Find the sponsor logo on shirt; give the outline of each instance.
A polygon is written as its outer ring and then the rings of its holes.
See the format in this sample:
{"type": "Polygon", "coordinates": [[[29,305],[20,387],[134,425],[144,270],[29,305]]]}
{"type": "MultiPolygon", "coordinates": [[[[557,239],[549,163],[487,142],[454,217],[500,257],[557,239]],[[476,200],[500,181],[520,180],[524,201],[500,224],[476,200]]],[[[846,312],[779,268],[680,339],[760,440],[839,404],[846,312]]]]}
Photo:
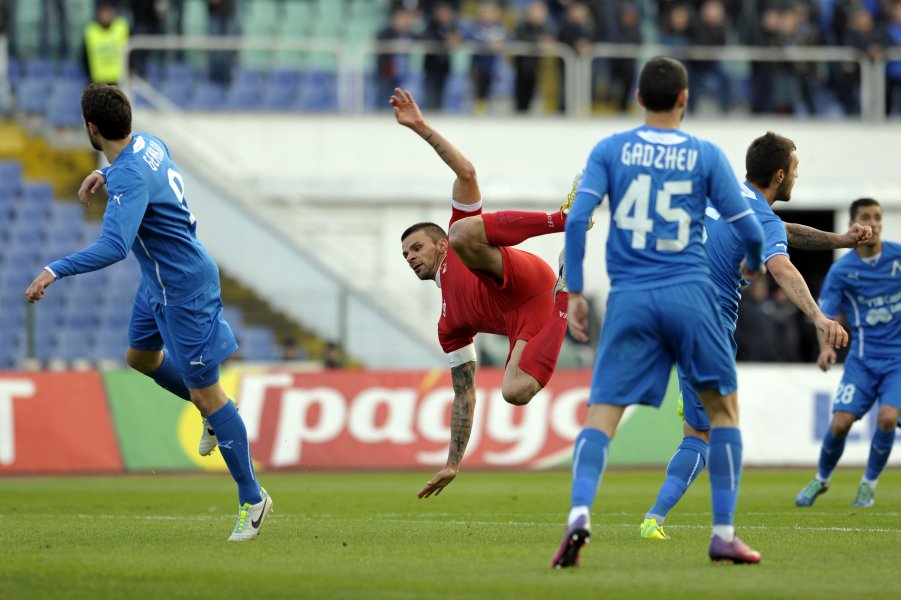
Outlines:
{"type": "Polygon", "coordinates": [[[888,308],[878,308],[869,310],[866,317],[867,325],[874,326],[880,323],[888,323],[892,321],[893,316],[891,312],[888,308]]]}
{"type": "Polygon", "coordinates": [[[847,275],[848,278],[851,279],[855,280],[859,280],[859,272],[852,272],[847,275]]]}

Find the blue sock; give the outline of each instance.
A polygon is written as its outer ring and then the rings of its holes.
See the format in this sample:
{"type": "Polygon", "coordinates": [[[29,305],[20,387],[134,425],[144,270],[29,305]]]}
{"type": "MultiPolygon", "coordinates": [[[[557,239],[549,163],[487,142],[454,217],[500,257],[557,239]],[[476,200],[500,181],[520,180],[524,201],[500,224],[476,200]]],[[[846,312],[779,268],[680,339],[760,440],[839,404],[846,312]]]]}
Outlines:
{"type": "Polygon", "coordinates": [[[875,481],[879,476],[885,467],[891,452],[894,443],[895,435],[894,428],[888,431],[877,429],[873,437],[865,475],[866,480],[871,481],[875,481]]]}
{"type": "Polygon", "coordinates": [[[176,367],[168,352],[163,351],[163,360],[159,367],[151,373],[147,373],[147,376],[154,380],[158,385],[184,400],[189,401],[191,400],[189,391],[182,378],[182,375],[176,367]]]}
{"type": "Polygon", "coordinates": [[[238,486],[239,498],[239,504],[249,503],[255,504],[261,501],[260,486],[256,479],[252,463],[245,425],[235,406],[232,402],[227,402],[224,406],[207,416],[209,424],[215,429],[218,442],[218,447],[231,474],[238,486]]]}
{"type": "Polygon", "coordinates": [[[833,435],[831,429],[828,429],[822,443],[821,452],[818,465],[818,478],[824,481],[828,481],[838,462],[843,453],[847,436],[837,437],[833,435]]]}
{"type": "Polygon", "coordinates": [[[575,441],[574,450],[571,507],[586,506],[591,507],[595,498],[607,461],[608,448],[610,440],[606,434],[599,430],[586,428],[581,431],[575,441]]]}
{"type": "Polygon", "coordinates": [[[667,467],[665,480],[659,492],[655,503],[647,513],[645,518],[654,517],[660,522],[683,496],[691,484],[706,466],[708,451],[708,444],[699,438],[691,436],[686,436],[671,459],[667,467]]]}
{"type": "Polygon", "coordinates": [[[740,430],[736,428],[715,428],[711,430],[709,454],[709,476],[711,484],[712,502],[714,525],[732,525],[734,521],[734,514],[737,501],[741,475],[742,453],[742,443],[740,430]]]}

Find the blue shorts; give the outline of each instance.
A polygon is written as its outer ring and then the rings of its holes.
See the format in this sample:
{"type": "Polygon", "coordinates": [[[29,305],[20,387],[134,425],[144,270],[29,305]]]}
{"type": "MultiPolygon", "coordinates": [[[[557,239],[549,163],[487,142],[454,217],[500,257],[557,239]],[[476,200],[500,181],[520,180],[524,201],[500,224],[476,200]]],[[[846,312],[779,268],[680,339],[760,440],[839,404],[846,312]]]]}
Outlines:
{"type": "Polygon", "coordinates": [[[717,307],[715,290],[710,282],[688,282],[677,285],[648,290],[626,291],[612,291],[609,297],[593,377],[589,402],[619,405],[644,404],[658,407],[663,399],[673,364],[677,363],[682,367],[686,380],[697,390],[715,389],[723,395],[737,390],[734,356],[717,307]]]}
{"type": "Polygon", "coordinates": [[[210,286],[194,299],[178,306],[164,306],[151,298],[147,289],[143,284],[138,288],[133,304],[128,337],[130,347],[139,350],[160,350],[165,346],[189,388],[205,388],[219,381],[219,365],[237,350],[238,346],[234,335],[228,323],[223,320],[219,284],[210,286]]]}
{"type": "MultiPolygon", "coordinates": [[[[710,431],[710,424],[708,416],[697,394],[688,382],[681,368],[677,365],[680,389],[679,410],[680,415],[687,424],[699,431],[710,431]]],[[[732,357],[737,356],[737,345],[734,339],[734,335],[730,327],[726,327],[727,334],[732,350],[732,357]]]]}
{"type": "Polygon", "coordinates": [[[901,358],[861,358],[856,355],[849,355],[844,364],[844,373],[833,402],[833,412],[846,412],[854,414],[857,419],[863,417],[878,400],[880,405],[887,405],[901,410],[901,358]]]}

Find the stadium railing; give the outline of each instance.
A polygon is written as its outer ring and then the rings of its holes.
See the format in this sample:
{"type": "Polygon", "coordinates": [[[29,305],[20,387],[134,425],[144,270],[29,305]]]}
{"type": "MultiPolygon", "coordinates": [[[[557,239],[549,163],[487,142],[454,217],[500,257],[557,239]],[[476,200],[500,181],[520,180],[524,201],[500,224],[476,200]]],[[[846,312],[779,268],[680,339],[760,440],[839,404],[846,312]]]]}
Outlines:
{"type": "Polygon", "coordinates": [[[371,74],[374,57],[386,54],[404,54],[414,57],[441,52],[469,57],[475,54],[496,54],[503,57],[525,56],[556,57],[562,62],[564,71],[566,115],[590,115],[592,104],[592,71],[595,60],[620,58],[642,60],[658,55],[670,55],[681,59],[720,61],[740,66],[755,62],[794,63],[855,63],[859,68],[860,118],[867,121],[876,121],[885,119],[886,66],[890,60],[901,60],[901,48],[887,49],[882,56],[872,60],[864,51],[849,47],[820,46],[775,48],[747,46],[689,46],[678,48],[660,45],[594,44],[582,55],[563,44],[540,45],[517,42],[508,43],[501,49],[493,49],[464,43],[451,50],[441,43],[420,41],[377,41],[349,44],[334,40],[196,36],[136,36],[131,39],[125,61],[136,50],[255,51],[273,54],[272,67],[276,67],[275,53],[293,52],[333,56],[337,80],[337,111],[357,114],[366,110],[365,95],[366,77],[371,74]]]}

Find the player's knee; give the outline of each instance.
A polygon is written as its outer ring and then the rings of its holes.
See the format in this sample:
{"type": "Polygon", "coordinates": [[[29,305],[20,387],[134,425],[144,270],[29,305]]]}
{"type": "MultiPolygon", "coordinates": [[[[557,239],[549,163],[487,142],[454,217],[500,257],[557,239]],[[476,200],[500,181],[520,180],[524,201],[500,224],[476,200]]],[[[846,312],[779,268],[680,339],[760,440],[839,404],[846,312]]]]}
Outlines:
{"type": "Polygon", "coordinates": [[[529,403],[531,399],[535,396],[540,387],[536,387],[529,382],[525,381],[517,381],[510,383],[505,382],[502,388],[502,396],[507,403],[514,405],[521,406],[529,403]]]}
{"type": "Polygon", "coordinates": [[[150,353],[142,351],[138,351],[128,347],[125,354],[126,364],[133,369],[145,374],[150,373],[157,369],[160,363],[160,358],[158,353],[150,353]]]}
{"type": "Polygon", "coordinates": [[[877,428],[883,431],[892,431],[898,424],[899,415],[898,411],[880,411],[877,417],[877,428]]]}
{"type": "Polygon", "coordinates": [[[855,420],[854,416],[849,413],[836,413],[833,418],[831,426],[831,432],[834,437],[843,437],[847,436],[855,420]]]}
{"type": "Polygon", "coordinates": [[[464,255],[473,251],[476,246],[479,239],[484,236],[484,225],[480,216],[462,218],[454,223],[450,226],[448,233],[448,237],[451,248],[459,255],[464,255]]]}

